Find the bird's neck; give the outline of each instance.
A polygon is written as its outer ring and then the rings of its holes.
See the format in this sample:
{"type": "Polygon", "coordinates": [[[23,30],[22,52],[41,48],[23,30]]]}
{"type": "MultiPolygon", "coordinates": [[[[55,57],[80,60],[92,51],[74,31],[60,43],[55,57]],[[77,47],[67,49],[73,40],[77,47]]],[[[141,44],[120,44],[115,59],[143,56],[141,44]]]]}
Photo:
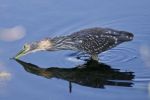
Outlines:
{"type": "Polygon", "coordinates": [[[38,43],[38,48],[41,49],[45,49],[53,47],[51,46],[53,45],[51,41],[47,39],[43,40],[39,42],[38,43]]]}
{"type": "Polygon", "coordinates": [[[61,37],[56,37],[52,39],[53,47],[55,50],[74,50],[75,49],[74,44],[74,43],[71,39],[66,36],[59,36],[61,37]]]}

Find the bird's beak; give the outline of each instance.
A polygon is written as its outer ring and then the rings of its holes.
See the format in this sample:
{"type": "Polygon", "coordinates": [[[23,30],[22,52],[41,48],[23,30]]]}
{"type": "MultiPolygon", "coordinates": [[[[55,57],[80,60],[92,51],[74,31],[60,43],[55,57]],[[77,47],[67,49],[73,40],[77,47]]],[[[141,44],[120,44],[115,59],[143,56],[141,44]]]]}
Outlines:
{"type": "Polygon", "coordinates": [[[22,49],[24,50],[22,50],[18,53],[17,54],[14,58],[17,59],[24,55],[26,55],[27,52],[25,48],[22,49]]]}

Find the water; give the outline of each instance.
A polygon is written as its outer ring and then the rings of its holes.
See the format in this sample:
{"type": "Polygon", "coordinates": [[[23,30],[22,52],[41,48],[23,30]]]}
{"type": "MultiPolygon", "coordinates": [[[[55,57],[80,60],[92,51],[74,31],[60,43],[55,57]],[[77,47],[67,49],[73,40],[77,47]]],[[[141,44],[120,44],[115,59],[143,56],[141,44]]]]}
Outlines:
{"type": "MultiPolygon", "coordinates": [[[[0,100],[38,100],[44,99],[55,100],[64,100],[68,99],[77,100],[90,100],[92,99],[97,100],[101,99],[108,100],[114,100],[118,99],[129,100],[149,100],[150,96],[150,61],[149,63],[150,55],[150,23],[150,4],[149,0],[135,1],[128,0],[124,1],[116,0],[111,1],[105,0],[74,0],[76,1],[64,0],[60,1],[56,0],[46,0],[42,1],[38,0],[28,0],[24,1],[14,0],[1,0],[0,3],[0,100]],[[51,37],[64,35],[86,28],[95,26],[106,27],[128,31],[134,33],[135,36],[133,41],[122,44],[113,49],[100,54],[101,61],[105,64],[103,71],[99,70],[99,68],[82,70],[83,65],[87,62],[77,59],[73,51],[44,52],[34,53],[23,57],[20,59],[26,63],[30,63],[35,66],[40,68],[40,75],[36,71],[32,71],[33,66],[26,65],[27,69],[25,70],[23,66],[15,61],[8,59],[15,55],[21,48],[24,43],[41,39],[45,37],[51,37]],[[53,69],[52,67],[56,68],[57,73],[52,77],[50,74],[51,71],[45,71],[46,68],[53,69]],[[120,69],[115,77],[111,77],[116,73],[116,69],[120,69]],[[80,68],[77,70],[71,70],[76,67],[80,68]],[[83,73],[89,74],[87,76],[83,73]],[[129,74],[128,72],[134,72],[129,74]],[[87,80],[84,80],[86,76],[87,80]],[[121,75],[121,77],[117,76],[121,75]]],[[[97,65],[100,67],[103,65],[97,65]]],[[[93,67],[93,63],[91,63],[93,67]]]]}

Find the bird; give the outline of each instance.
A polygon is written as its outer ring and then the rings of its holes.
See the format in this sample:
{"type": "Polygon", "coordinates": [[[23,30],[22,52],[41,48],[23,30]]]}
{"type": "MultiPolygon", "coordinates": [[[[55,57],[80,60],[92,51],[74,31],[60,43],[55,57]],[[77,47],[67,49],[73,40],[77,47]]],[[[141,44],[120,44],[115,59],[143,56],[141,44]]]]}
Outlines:
{"type": "Polygon", "coordinates": [[[91,59],[98,61],[98,54],[115,47],[120,44],[124,42],[127,42],[133,40],[134,35],[130,32],[119,30],[108,28],[97,27],[93,27],[91,28],[81,29],[81,30],[74,32],[68,35],[61,36],[57,36],[52,38],[50,37],[42,39],[42,40],[29,43],[25,43],[22,50],[13,58],[17,59],[21,58],[20,57],[28,54],[31,53],[39,51],[51,51],[66,50],[70,50],[82,52],[91,55],[91,59]]]}

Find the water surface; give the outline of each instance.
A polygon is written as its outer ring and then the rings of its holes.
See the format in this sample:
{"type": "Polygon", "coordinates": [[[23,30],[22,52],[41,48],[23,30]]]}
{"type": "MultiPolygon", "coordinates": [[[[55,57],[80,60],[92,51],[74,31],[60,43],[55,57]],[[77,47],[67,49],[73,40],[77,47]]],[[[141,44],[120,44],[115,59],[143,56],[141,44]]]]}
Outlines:
{"type": "Polygon", "coordinates": [[[150,40],[150,2],[146,0],[139,1],[135,0],[128,0],[124,1],[116,0],[111,1],[107,0],[77,0],[73,1],[67,0],[46,0],[42,1],[38,0],[28,0],[24,1],[14,0],[1,0],[0,3],[0,99],[3,100],[40,100],[42,99],[47,100],[66,100],[70,99],[75,100],[90,100],[92,99],[97,100],[101,99],[110,100],[122,99],[123,100],[134,100],[132,99],[141,100],[149,100],[150,84],[149,86],[150,78],[150,40]],[[51,37],[70,34],[71,33],[85,28],[94,27],[99,27],[97,26],[111,28],[128,31],[134,33],[134,40],[130,42],[124,43],[111,50],[105,52],[99,55],[105,67],[97,71],[91,72],[91,69],[86,69],[88,71],[78,69],[74,70],[74,68],[84,65],[85,61],[76,59],[76,56],[73,51],[43,52],[35,53],[22,57],[21,60],[25,63],[26,67],[25,67],[13,60],[8,59],[12,57],[22,48],[23,43],[39,40],[45,37],[51,37]],[[49,70],[53,70],[53,67],[57,73],[54,77],[50,77],[49,70]],[[31,71],[35,68],[41,68],[37,70],[31,71]],[[28,66],[29,63],[34,66],[28,66]],[[44,74],[42,72],[48,69],[44,74]],[[109,77],[112,76],[117,72],[114,77],[109,77]],[[85,73],[89,74],[90,76],[83,74],[85,73]],[[78,77],[79,73],[82,77],[78,77]],[[88,80],[84,80],[86,76],[88,80]]]}

